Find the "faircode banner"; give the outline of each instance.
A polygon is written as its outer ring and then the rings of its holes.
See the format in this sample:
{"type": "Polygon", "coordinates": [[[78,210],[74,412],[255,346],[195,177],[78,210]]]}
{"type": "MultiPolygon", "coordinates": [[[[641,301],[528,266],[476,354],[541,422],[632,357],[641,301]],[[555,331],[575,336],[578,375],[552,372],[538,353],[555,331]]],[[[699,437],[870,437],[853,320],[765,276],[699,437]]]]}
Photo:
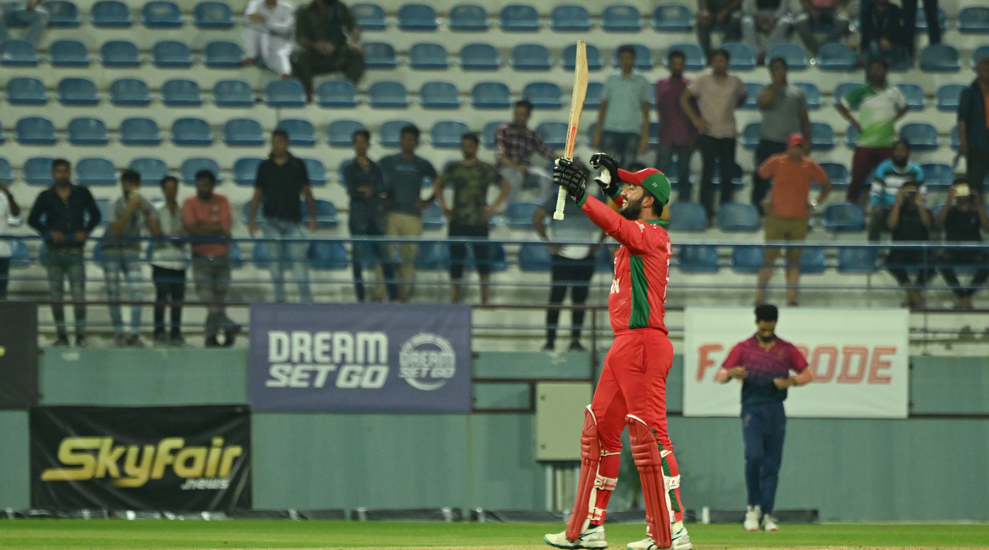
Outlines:
{"type": "Polygon", "coordinates": [[[388,413],[469,413],[471,408],[471,316],[469,306],[356,304],[338,305],[256,304],[251,306],[251,332],[248,381],[250,401],[254,411],[287,412],[388,413]]]}
{"type": "Polygon", "coordinates": [[[251,428],[249,407],[237,406],[137,407],[39,407],[30,410],[31,504],[33,508],[65,511],[87,509],[170,511],[176,512],[223,511],[251,508],[251,428]]]}
{"type": "MultiPolygon", "coordinates": [[[[795,345],[807,359],[814,379],[810,385],[789,389],[785,407],[788,416],[813,418],[906,418],[908,414],[908,312],[904,310],[788,308],[780,310],[776,334],[795,345]]],[[[738,416],[740,411],[741,382],[735,381],[725,384],[715,382],[714,378],[731,349],[739,342],[754,335],[756,329],[753,308],[688,308],[685,313],[684,388],[684,416],[738,416]]]]}
{"type": "Polygon", "coordinates": [[[0,301],[0,409],[26,409],[36,405],[38,401],[38,357],[37,334],[37,304],[29,302],[0,301]]]}

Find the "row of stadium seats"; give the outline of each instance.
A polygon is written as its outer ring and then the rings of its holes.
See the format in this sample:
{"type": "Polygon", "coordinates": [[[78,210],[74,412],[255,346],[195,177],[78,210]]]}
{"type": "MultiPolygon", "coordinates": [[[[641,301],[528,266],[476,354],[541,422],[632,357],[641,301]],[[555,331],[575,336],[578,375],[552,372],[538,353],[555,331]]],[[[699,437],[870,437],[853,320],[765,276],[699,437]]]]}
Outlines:
{"type": "MultiPolygon", "coordinates": [[[[139,17],[141,24],[150,29],[170,29],[182,27],[184,23],[181,9],[176,3],[168,1],[151,1],[142,6],[139,17]]],[[[128,28],[134,24],[130,6],[117,0],[105,0],[97,2],[93,5],[89,14],[89,23],[99,28],[128,28]]],[[[192,22],[199,29],[227,29],[234,27],[234,16],[230,7],[224,2],[212,1],[202,1],[195,6],[192,13],[192,22]]],[[[57,0],[48,0],[42,5],[49,15],[49,28],[76,28],[82,24],[82,17],[78,6],[71,1],[57,0]]]]}

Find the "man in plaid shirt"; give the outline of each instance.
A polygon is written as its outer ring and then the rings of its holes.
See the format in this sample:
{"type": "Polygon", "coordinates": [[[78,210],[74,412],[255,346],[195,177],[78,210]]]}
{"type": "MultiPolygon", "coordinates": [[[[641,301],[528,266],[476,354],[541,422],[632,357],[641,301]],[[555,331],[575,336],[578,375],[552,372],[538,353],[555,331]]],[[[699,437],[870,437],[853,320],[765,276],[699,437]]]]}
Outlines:
{"type": "Polygon", "coordinates": [[[518,100],[514,106],[513,122],[504,124],[498,130],[495,137],[495,149],[496,167],[501,175],[511,184],[511,190],[505,202],[510,205],[515,201],[518,193],[526,184],[538,187],[540,201],[544,199],[552,184],[552,175],[545,168],[531,166],[530,158],[535,151],[548,160],[553,160],[558,156],[555,151],[546,145],[540,135],[534,130],[526,127],[532,111],[532,104],[526,100],[518,100]]]}

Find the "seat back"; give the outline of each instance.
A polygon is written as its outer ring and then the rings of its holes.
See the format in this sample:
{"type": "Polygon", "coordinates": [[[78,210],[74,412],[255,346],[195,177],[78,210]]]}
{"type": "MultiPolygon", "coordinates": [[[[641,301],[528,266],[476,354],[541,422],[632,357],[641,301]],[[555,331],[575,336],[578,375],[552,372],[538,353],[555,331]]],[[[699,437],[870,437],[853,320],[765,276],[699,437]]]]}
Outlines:
{"type": "Polygon", "coordinates": [[[459,107],[459,93],[455,85],[449,82],[434,81],[425,83],[420,90],[420,99],[423,107],[427,108],[442,109],[455,109],[459,107]]]}
{"type": "Polygon", "coordinates": [[[499,18],[501,28],[505,31],[520,32],[533,32],[538,31],[540,27],[539,16],[536,8],[530,5],[514,4],[502,7],[499,18]]]}
{"type": "Polygon", "coordinates": [[[213,100],[216,105],[222,107],[249,107],[253,106],[255,102],[255,98],[253,90],[247,82],[240,80],[221,80],[214,85],[213,92],[213,100]]]}
{"type": "Polygon", "coordinates": [[[117,106],[146,106],[150,104],[150,91],[146,83],[142,80],[134,78],[122,78],[114,81],[110,87],[110,95],[111,103],[117,106]]]}
{"type": "Polygon", "coordinates": [[[316,91],[315,97],[318,105],[325,108],[354,108],[357,104],[356,89],[353,84],[345,80],[338,80],[334,79],[321,82],[316,91]]]}
{"type": "MultiPolygon", "coordinates": [[[[9,80],[6,87],[6,96],[9,103],[13,105],[43,105],[47,103],[48,97],[44,84],[41,80],[31,77],[16,77],[9,80]]],[[[61,90],[62,82],[59,87],[61,90]]]]}
{"type": "Polygon", "coordinates": [[[415,69],[424,70],[443,70],[447,69],[449,63],[447,50],[443,45],[436,43],[419,43],[413,45],[410,49],[408,57],[410,66],[415,69]]]}
{"type": "Polygon", "coordinates": [[[613,5],[605,8],[601,15],[601,20],[602,28],[608,32],[633,33],[641,31],[642,25],[642,17],[640,11],[635,6],[629,5],[613,5]]]}
{"type": "Polygon", "coordinates": [[[292,146],[311,147],[315,145],[316,141],[315,129],[312,123],[307,120],[299,119],[283,119],[277,124],[276,129],[288,132],[289,136],[289,140],[292,146]]]}
{"type": "Polygon", "coordinates": [[[465,70],[497,70],[500,64],[500,60],[497,51],[493,45],[482,43],[472,43],[464,46],[460,52],[460,60],[461,68],[465,70]]]}
{"type": "Polygon", "coordinates": [[[398,24],[399,28],[405,31],[435,31],[438,26],[438,18],[435,9],[431,6],[427,4],[407,4],[400,7],[397,14],[398,24]]]}
{"type": "Polygon", "coordinates": [[[362,3],[351,5],[350,10],[362,30],[373,31],[380,31],[386,29],[386,15],[385,11],[380,5],[368,3],[362,3]]]}
{"type": "Polygon", "coordinates": [[[131,161],[128,167],[133,170],[137,171],[141,176],[142,182],[160,182],[164,177],[168,175],[168,169],[164,161],[158,158],[146,157],[141,158],[137,158],[131,161]]]}
{"type": "Polygon", "coordinates": [[[67,126],[67,130],[69,142],[75,145],[106,145],[109,140],[108,132],[105,124],[101,119],[86,117],[79,117],[71,120],[67,126]]]}
{"type": "Polygon", "coordinates": [[[232,11],[226,3],[215,1],[205,1],[197,4],[193,11],[193,20],[195,25],[201,29],[225,29],[232,28],[234,24],[232,11]]]}
{"type": "Polygon", "coordinates": [[[203,53],[203,59],[208,68],[235,68],[240,67],[243,57],[243,52],[239,44],[228,41],[213,41],[206,44],[203,53]]]}
{"type": "Polygon", "coordinates": [[[177,4],[167,1],[156,0],[147,3],[143,6],[141,17],[142,22],[146,27],[153,28],[177,28],[182,26],[182,16],[181,11],[177,4]]]}
{"type": "Polygon", "coordinates": [[[181,107],[201,106],[202,102],[202,95],[198,83],[194,81],[185,79],[173,79],[165,82],[162,87],[162,94],[163,102],[166,106],[181,107]]]}
{"type": "Polygon", "coordinates": [[[483,6],[471,4],[461,4],[452,7],[448,14],[449,28],[454,31],[477,32],[482,32],[488,30],[490,23],[487,12],[483,6]]]}
{"type": "Polygon", "coordinates": [[[305,106],[306,100],[305,93],[301,83],[297,80],[273,80],[266,85],[264,91],[263,98],[268,107],[285,108],[301,108],[305,106]]]}
{"type": "Polygon", "coordinates": [[[88,67],[90,64],[90,55],[85,45],[81,42],[77,40],[59,40],[52,43],[49,49],[49,53],[52,66],[57,67],[88,67]]]}
{"type": "Polygon", "coordinates": [[[551,13],[550,18],[550,25],[552,29],[557,32],[577,32],[590,30],[591,26],[591,21],[589,12],[584,6],[578,5],[562,5],[554,8],[551,13]]]}

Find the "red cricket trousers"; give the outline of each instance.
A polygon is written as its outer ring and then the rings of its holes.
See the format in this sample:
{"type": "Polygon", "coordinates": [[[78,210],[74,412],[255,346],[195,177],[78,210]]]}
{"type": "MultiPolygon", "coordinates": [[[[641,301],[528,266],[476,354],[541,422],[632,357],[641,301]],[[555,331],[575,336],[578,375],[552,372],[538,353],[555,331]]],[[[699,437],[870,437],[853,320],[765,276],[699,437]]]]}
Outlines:
{"type": "Polygon", "coordinates": [[[851,179],[849,187],[846,194],[846,202],[853,204],[858,204],[861,194],[867,190],[868,179],[873,170],[881,163],[891,157],[892,149],[888,147],[880,148],[857,147],[855,151],[852,164],[851,179]]]}

